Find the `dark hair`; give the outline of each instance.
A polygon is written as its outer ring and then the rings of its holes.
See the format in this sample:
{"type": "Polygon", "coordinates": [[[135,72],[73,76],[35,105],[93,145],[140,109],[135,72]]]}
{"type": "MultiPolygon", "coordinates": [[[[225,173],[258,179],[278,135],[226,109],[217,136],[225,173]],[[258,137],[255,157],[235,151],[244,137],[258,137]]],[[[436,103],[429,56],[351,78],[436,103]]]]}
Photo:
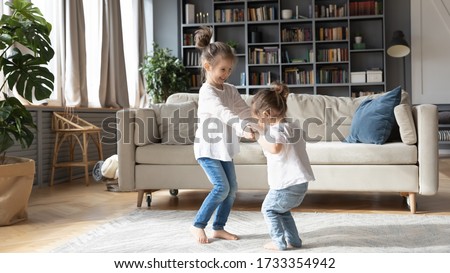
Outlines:
{"type": "MultiPolygon", "coordinates": [[[[207,62],[213,66],[215,62],[217,56],[221,56],[224,59],[229,59],[236,63],[236,57],[234,51],[230,46],[223,42],[218,41],[214,42],[210,42],[213,35],[213,29],[204,26],[199,29],[195,31],[195,47],[201,50],[201,63],[207,62]]],[[[202,70],[202,80],[204,80],[205,71],[203,67],[202,70]]]]}
{"type": "Polygon", "coordinates": [[[289,90],[286,84],[278,82],[272,82],[270,88],[264,89],[259,90],[255,95],[252,100],[252,111],[253,115],[260,117],[265,111],[269,111],[272,118],[285,117],[287,110],[287,98],[289,94],[289,90]]]}

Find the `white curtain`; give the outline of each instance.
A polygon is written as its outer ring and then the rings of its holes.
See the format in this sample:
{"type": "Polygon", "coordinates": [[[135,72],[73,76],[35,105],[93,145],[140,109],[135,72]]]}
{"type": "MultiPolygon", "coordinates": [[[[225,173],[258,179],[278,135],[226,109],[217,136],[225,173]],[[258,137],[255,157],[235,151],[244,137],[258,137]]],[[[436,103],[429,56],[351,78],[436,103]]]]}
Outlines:
{"type": "Polygon", "coordinates": [[[125,108],[129,107],[136,108],[145,104],[146,98],[143,81],[139,68],[145,53],[146,43],[146,24],[152,23],[151,19],[145,17],[153,14],[144,10],[152,0],[51,0],[31,0],[35,5],[40,8],[47,20],[52,24],[53,28],[51,35],[52,43],[56,54],[50,65],[50,69],[55,75],[55,90],[48,103],[52,105],[125,108]]]}

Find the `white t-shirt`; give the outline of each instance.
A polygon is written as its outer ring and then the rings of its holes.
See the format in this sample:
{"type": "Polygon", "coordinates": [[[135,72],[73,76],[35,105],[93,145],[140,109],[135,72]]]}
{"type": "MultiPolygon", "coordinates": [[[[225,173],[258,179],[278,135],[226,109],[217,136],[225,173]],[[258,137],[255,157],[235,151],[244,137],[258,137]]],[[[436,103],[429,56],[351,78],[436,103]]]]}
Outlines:
{"type": "Polygon", "coordinates": [[[232,85],[225,83],[223,85],[223,90],[218,89],[208,83],[204,83],[199,91],[198,112],[199,123],[196,132],[196,138],[194,144],[194,153],[196,159],[206,157],[223,161],[231,161],[235,154],[239,153],[239,140],[238,136],[242,136],[243,120],[251,118],[251,109],[244,101],[236,88],[232,85]]]}
{"type": "Polygon", "coordinates": [[[283,144],[281,151],[277,154],[274,154],[264,151],[264,153],[267,159],[268,175],[268,182],[271,189],[282,189],[294,185],[314,181],[315,179],[306,150],[306,143],[303,138],[303,132],[300,127],[295,124],[289,123],[280,123],[269,127],[270,137],[266,137],[268,141],[272,141],[283,144]]]}

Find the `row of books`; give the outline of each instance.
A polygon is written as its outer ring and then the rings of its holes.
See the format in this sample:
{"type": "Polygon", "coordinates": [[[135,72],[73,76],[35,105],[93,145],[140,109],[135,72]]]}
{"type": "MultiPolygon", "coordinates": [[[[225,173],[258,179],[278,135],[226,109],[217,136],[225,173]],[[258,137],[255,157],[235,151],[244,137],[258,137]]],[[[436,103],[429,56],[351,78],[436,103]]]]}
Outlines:
{"type": "Polygon", "coordinates": [[[267,85],[271,83],[275,79],[270,71],[266,72],[254,72],[250,73],[250,76],[249,81],[250,85],[267,85]]]}
{"type": "Polygon", "coordinates": [[[319,41],[338,40],[346,40],[349,36],[349,31],[348,27],[344,26],[340,27],[321,27],[317,29],[318,34],[317,36],[319,41]]]}
{"type": "Polygon", "coordinates": [[[450,130],[440,130],[438,131],[439,141],[450,141],[450,130]]]}
{"type": "Polygon", "coordinates": [[[236,9],[216,9],[214,15],[215,13],[215,23],[220,23],[241,22],[245,20],[244,15],[244,9],[240,9],[234,8],[236,9]]]}
{"type": "Polygon", "coordinates": [[[343,17],[347,16],[347,4],[342,5],[330,4],[328,5],[315,5],[315,17],[318,18],[324,18],[339,17],[343,17]]]}
{"type": "Polygon", "coordinates": [[[194,36],[194,34],[190,33],[184,33],[183,36],[183,45],[186,46],[190,46],[195,45],[194,36]]]}
{"type": "Polygon", "coordinates": [[[249,21],[259,21],[276,20],[277,18],[277,11],[276,7],[272,6],[260,6],[262,7],[254,8],[248,8],[248,17],[249,21]]]}
{"type": "Polygon", "coordinates": [[[282,42],[297,42],[308,41],[312,41],[312,37],[313,37],[311,28],[298,28],[292,27],[294,28],[283,28],[281,32],[281,36],[282,42]]]}
{"type": "Polygon", "coordinates": [[[250,49],[249,60],[249,64],[278,64],[279,62],[279,51],[278,47],[264,47],[262,48],[252,48],[250,49]]]}
{"type": "Polygon", "coordinates": [[[348,72],[345,70],[340,68],[334,67],[330,67],[326,68],[322,68],[318,71],[317,76],[318,77],[317,82],[323,84],[324,84],[348,83],[348,72]]]}
{"type": "Polygon", "coordinates": [[[190,86],[193,87],[200,87],[202,84],[201,75],[198,73],[191,73],[189,80],[190,86]]]}
{"type": "Polygon", "coordinates": [[[200,52],[196,51],[189,51],[185,54],[187,55],[184,57],[185,66],[199,66],[200,64],[200,52]]]}
{"type": "Polygon", "coordinates": [[[311,70],[301,70],[298,68],[286,68],[284,71],[284,82],[287,84],[314,84],[314,72],[311,70]]]}
{"type": "Polygon", "coordinates": [[[349,59],[348,48],[335,48],[333,49],[318,49],[317,52],[317,61],[320,62],[341,62],[348,61],[349,59]]]}
{"type": "Polygon", "coordinates": [[[378,0],[368,0],[364,1],[358,1],[350,2],[350,16],[354,16],[373,15],[379,15],[383,14],[383,2],[378,0]]]}

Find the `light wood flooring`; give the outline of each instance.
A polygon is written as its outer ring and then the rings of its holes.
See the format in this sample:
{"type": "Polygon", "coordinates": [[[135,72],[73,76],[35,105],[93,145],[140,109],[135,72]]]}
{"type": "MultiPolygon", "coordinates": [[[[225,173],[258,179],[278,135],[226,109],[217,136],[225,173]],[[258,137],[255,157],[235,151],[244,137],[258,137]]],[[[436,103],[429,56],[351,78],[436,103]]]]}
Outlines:
{"type": "MultiPolygon", "coordinates": [[[[136,209],[137,192],[107,192],[105,183],[92,181],[90,186],[86,187],[83,179],[50,187],[34,188],[30,198],[28,211],[29,219],[15,225],[0,227],[0,252],[47,252],[61,244],[94,228],[99,225],[136,209]]],[[[394,194],[330,193],[316,193],[312,192],[307,195],[302,205],[295,211],[339,213],[375,213],[410,214],[400,195],[394,194]]],[[[441,157],[440,162],[440,183],[439,192],[434,196],[418,196],[417,201],[419,214],[441,215],[450,215],[450,157],[441,157]]],[[[141,209],[162,210],[197,210],[208,192],[204,191],[180,190],[178,197],[173,197],[165,190],[153,193],[153,200],[151,208],[147,208],[145,200],[141,209]]],[[[259,211],[261,203],[265,195],[265,191],[239,191],[235,203],[234,210],[248,210],[259,211]]]]}

